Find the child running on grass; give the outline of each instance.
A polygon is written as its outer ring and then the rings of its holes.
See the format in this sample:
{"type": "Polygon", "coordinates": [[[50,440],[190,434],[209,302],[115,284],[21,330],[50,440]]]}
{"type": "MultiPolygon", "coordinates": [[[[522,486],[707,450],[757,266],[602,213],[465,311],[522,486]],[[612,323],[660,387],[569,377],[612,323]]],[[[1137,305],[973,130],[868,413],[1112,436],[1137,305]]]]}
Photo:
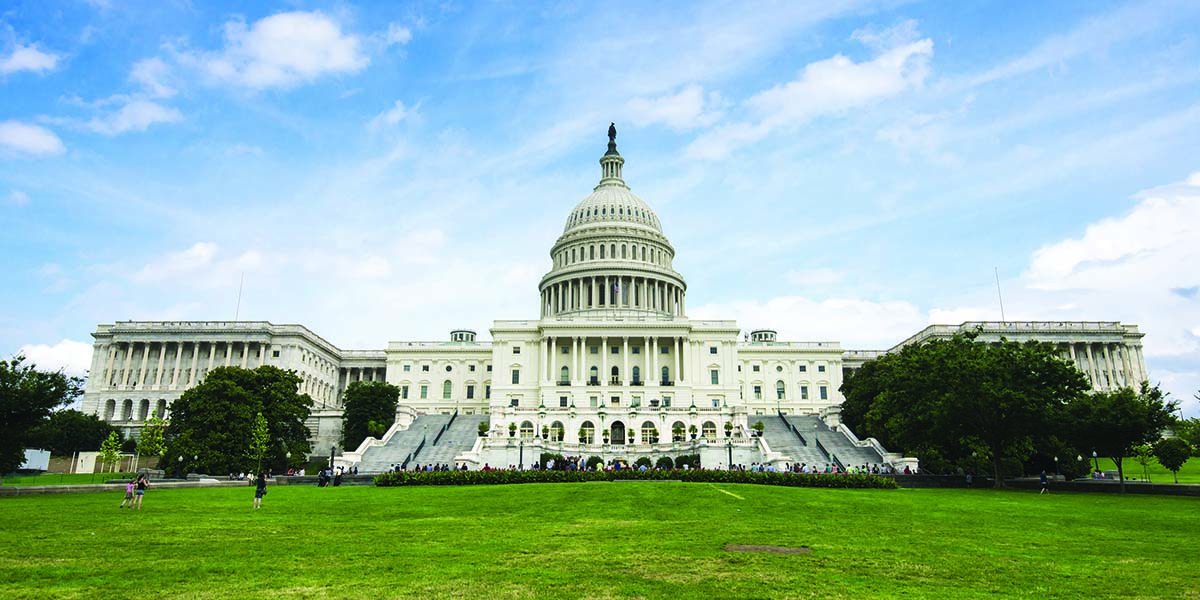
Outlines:
{"type": "Polygon", "coordinates": [[[126,486],[125,496],[119,508],[124,508],[128,505],[129,509],[133,507],[134,499],[134,479],[132,476],[126,486]]]}

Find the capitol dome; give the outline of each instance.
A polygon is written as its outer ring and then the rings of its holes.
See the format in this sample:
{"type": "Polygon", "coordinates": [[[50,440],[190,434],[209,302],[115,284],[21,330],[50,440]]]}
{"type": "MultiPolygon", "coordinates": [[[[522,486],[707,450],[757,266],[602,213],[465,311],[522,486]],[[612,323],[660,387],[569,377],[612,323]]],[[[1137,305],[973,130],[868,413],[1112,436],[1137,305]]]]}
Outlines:
{"type": "Polygon", "coordinates": [[[610,126],[608,150],[600,159],[602,169],[601,178],[591,194],[578,203],[569,214],[562,234],[551,249],[552,268],[541,281],[542,317],[600,312],[611,315],[615,312],[683,316],[685,281],[672,267],[674,250],[663,232],[659,219],[649,205],[633,193],[622,177],[624,158],[616,151],[615,126],[610,126]]]}

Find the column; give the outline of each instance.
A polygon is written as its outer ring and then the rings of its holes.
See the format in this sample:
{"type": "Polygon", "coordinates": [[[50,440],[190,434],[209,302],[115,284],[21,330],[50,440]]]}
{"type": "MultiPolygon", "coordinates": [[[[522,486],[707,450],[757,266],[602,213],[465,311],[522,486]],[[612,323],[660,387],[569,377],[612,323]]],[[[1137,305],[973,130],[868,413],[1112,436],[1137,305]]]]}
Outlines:
{"type": "Polygon", "coordinates": [[[106,370],[106,375],[103,382],[104,386],[110,386],[115,382],[113,368],[116,354],[118,349],[116,344],[110,343],[108,349],[109,353],[106,370]]]}
{"type": "Polygon", "coordinates": [[[1136,381],[1131,383],[1132,375],[1131,365],[1128,354],[1128,347],[1123,344],[1118,344],[1115,348],[1117,355],[1122,367],[1122,376],[1121,381],[1122,385],[1133,388],[1136,388],[1136,381]]]}
{"type": "Polygon", "coordinates": [[[1068,348],[1070,359],[1075,366],[1078,367],[1078,359],[1075,350],[1075,343],[1068,343],[1068,348]]]}
{"type": "Polygon", "coordinates": [[[609,354],[609,350],[607,341],[607,337],[602,337],[601,340],[602,345],[600,351],[602,359],[601,371],[598,378],[602,388],[602,394],[609,379],[608,369],[607,358],[609,354]]]}
{"type": "Polygon", "coordinates": [[[225,353],[224,364],[221,366],[231,366],[232,352],[232,342],[225,342],[225,353]]]}
{"type": "Polygon", "coordinates": [[[658,364],[658,344],[657,337],[650,337],[651,367],[652,370],[650,380],[656,384],[661,380],[660,370],[658,364]]]}
{"type": "Polygon", "coordinates": [[[673,337],[672,348],[672,353],[674,356],[674,374],[675,380],[682,383],[683,379],[681,367],[681,337],[673,337]]]}
{"type": "MultiPolygon", "coordinates": [[[[681,343],[683,353],[682,362],[681,379],[685,370],[689,379],[691,380],[692,354],[689,350],[692,344],[691,340],[684,338],[681,343]]],[[[696,377],[695,383],[699,384],[704,380],[696,377]]]]}
{"type": "Polygon", "coordinates": [[[215,343],[210,341],[209,345],[208,364],[206,369],[206,373],[212,370],[215,364],[215,343]]]}
{"type": "Polygon", "coordinates": [[[129,384],[129,380],[131,376],[132,369],[130,367],[130,363],[132,362],[133,344],[134,343],[130,342],[127,345],[127,350],[126,357],[123,362],[122,365],[124,372],[122,379],[122,386],[127,389],[129,384]]]}
{"type": "Polygon", "coordinates": [[[630,380],[629,349],[629,340],[628,336],[622,336],[623,344],[623,351],[622,355],[623,367],[620,381],[626,386],[630,380]]]}
{"type": "Polygon", "coordinates": [[[540,370],[540,381],[544,382],[548,381],[546,377],[549,369],[547,365],[548,361],[548,339],[544,334],[539,340],[539,360],[542,368],[540,370]]]}
{"type": "Polygon", "coordinates": [[[242,353],[241,364],[241,368],[245,369],[248,365],[249,343],[243,341],[241,344],[242,353]]]}
{"type": "Polygon", "coordinates": [[[170,383],[171,387],[173,388],[178,385],[182,354],[182,342],[176,342],[177,350],[174,362],[170,383]]]}
{"type": "Polygon", "coordinates": [[[578,350],[575,354],[575,365],[574,376],[571,381],[576,385],[583,380],[585,348],[586,346],[584,337],[578,337],[578,350]]]}
{"type": "Polygon", "coordinates": [[[150,350],[149,342],[142,342],[142,358],[139,370],[137,384],[144,387],[149,377],[147,376],[149,352],[150,350]]]}
{"type": "Polygon", "coordinates": [[[1085,343],[1084,347],[1088,362],[1088,368],[1087,373],[1092,383],[1093,389],[1098,390],[1103,389],[1095,368],[1095,362],[1090,343],[1085,343]]]}
{"type": "Polygon", "coordinates": [[[196,380],[196,374],[199,367],[199,342],[192,342],[192,351],[189,366],[188,380],[186,384],[187,387],[191,387],[196,380]]]}
{"type": "Polygon", "coordinates": [[[165,354],[166,342],[160,342],[160,352],[158,360],[157,371],[154,384],[156,387],[161,385],[161,381],[165,366],[165,354]]]}

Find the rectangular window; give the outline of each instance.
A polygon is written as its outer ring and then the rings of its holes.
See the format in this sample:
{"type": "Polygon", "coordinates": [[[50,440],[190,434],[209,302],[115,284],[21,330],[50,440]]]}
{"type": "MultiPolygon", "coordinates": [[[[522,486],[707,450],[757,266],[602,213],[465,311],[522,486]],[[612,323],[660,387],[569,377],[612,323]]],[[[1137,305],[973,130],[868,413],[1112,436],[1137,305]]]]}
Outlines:
{"type": "Polygon", "coordinates": [[[828,395],[827,386],[822,385],[819,389],[820,397],[821,400],[828,400],[828,395]]]}
{"type": "Polygon", "coordinates": [[[568,405],[568,397],[566,396],[560,396],[559,399],[559,406],[563,408],[567,407],[568,405]]]}
{"type": "Polygon", "coordinates": [[[618,354],[619,352],[619,347],[617,346],[612,346],[611,349],[611,354],[618,354]]]}
{"type": "Polygon", "coordinates": [[[800,389],[801,395],[801,399],[803,400],[807,400],[809,399],[808,388],[807,386],[801,386],[800,389]]]}
{"type": "Polygon", "coordinates": [[[611,397],[610,398],[610,405],[613,406],[619,406],[620,404],[620,400],[621,400],[620,396],[613,396],[611,397]]]}
{"type": "Polygon", "coordinates": [[[420,387],[420,399],[427,399],[428,395],[428,387],[427,385],[423,385],[421,386],[420,387]]]}
{"type": "Polygon", "coordinates": [[[510,401],[510,407],[519,407],[519,399],[517,398],[511,398],[510,401]]]}
{"type": "Polygon", "coordinates": [[[426,364],[424,365],[422,365],[422,372],[429,372],[430,370],[430,365],[426,364]]]}
{"type": "Polygon", "coordinates": [[[589,398],[590,407],[594,408],[598,406],[598,397],[593,396],[589,398]]]}
{"type": "Polygon", "coordinates": [[[632,354],[640,354],[640,347],[634,346],[631,350],[632,354]]]}
{"type": "Polygon", "coordinates": [[[664,396],[662,399],[662,406],[665,407],[670,407],[671,405],[671,398],[668,396],[664,396]]]}
{"type": "Polygon", "coordinates": [[[712,385],[719,385],[719,372],[716,368],[710,371],[710,377],[712,385]]]}
{"type": "Polygon", "coordinates": [[[275,358],[279,358],[280,356],[280,351],[278,350],[273,350],[272,352],[272,356],[275,358]]]}
{"type": "Polygon", "coordinates": [[[470,364],[468,367],[469,372],[475,372],[476,370],[476,365],[474,364],[470,364]]]}
{"type": "Polygon", "coordinates": [[[593,354],[598,354],[598,346],[591,346],[590,349],[590,353],[593,354]]]}
{"type": "Polygon", "coordinates": [[[561,353],[565,355],[568,354],[569,354],[569,348],[566,346],[562,346],[561,351],[561,353]]]}
{"type": "Polygon", "coordinates": [[[520,369],[512,369],[511,384],[515,385],[520,383],[520,369]]]}
{"type": "Polygon", "coordinates": [[[754,385],[753,388],[754,399],[761,400],[762,394],[762,389],[760,385],[754,385]]]}
{"type": "Polygon", "coordinates": [[[709,350],[710,350],[710,354],[714,355],[718,353],[717,348],[716,346],[711,346],[709,350]]]}
{"type": "Polygon", "coordinates": [[[485,388],[485,399],[491,400],[490,399],[491,386],[486,384],[485,388]]]}
{"type": "Polygon", "coordinates": [[[660,354],[661,354],[665,355],[669,353],[669,348],[666,346],[661,346],[660,349],[660,354]]]}
{"type": "Polygon", "coordinates": [[[474,395],[475,387],[474,385],[466,385],[466,399],[474,399],[474,395]]]}
{"type": "Polygon", "coordinates": [[[411,365],[406,364],[404,365],[403,366],[403,372],[411,372],[411,365]]]}
{"type": "Polygon", "coordinates": [[[713,408],[719,408],[720,404],[720,399],[718,398],[712,398],[711,400],[711,404],[713,408]]]}
{"type": "Polygon", "coordinates": [[[806,372],[807,372],[807,365],[802,365],[799,365],[799,372],[803,373],[806,372]]]}
{"type": "Polygon", "coordinates": [[[409,386],[405,385],[401,387],[401,398],[404,399],[408,399],[409,395],[409,386]]]}
{"type": "Polygon", "coordinates": [[[818,368],[818,372],[822,372],[820,373],[826,372],[826,368],[825,365],[819,365],[818,368]]]}
{"type": "Polygon", "coordinates": [[[517,355],[521,353],[521,347],[519,346],[513,346],[513,350],[512,354],[517,355]]]}
{"type": "Polygon", "coordinates": [[[760,367],[759,365],[755,365],[752,367],[752,371],[755,372],[760,372],[760,367]]]}
{"type": "Polygon", "coordinates": [[[492,366],[493,365],[490,364],[486,365],[486,372],[492,372],[492,366]]]}

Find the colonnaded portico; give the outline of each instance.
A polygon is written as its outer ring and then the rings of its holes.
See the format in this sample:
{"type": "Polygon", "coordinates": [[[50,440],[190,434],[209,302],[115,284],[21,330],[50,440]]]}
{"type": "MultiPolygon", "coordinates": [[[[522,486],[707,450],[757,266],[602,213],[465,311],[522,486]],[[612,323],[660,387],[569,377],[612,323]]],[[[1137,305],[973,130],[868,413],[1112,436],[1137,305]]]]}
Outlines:
{"type": "Polygon", "coordinates": [[[539,451],[627,459],[699,453],[705,465],[739,462],[832,464],[905,463],[872,440],[859,440],[839,422],[842,374],[876,357],[914,343],[972,329],[982,341],[1035,339],[1052,342],[1103,391],[1148,380],[1137,326],[1113,322],[989,322],[930,326],[888,350],[845,349],[836,341],[779,341],[773,329],[744,332],[734,320],[691,320],[686,313],[687,282],[674,268],[675,251],[654,211],[626,185],[612,127],[607,150],[600,159],[601,178],[590,194],[569,211],[563,231],[550,249],[550,269],[540,281],[538,319],[493,321],[489,340],[478,340],[474,329],[455,329],[445,341],[394,341],[382,350],[342,350],[301,325],[235,321],[126,321],[98,326],[83,408],[136,434],[150,414],[169,416],[171,403],[215,367],[271,365],[296,371],[315,405],[308,423],[315,455],[328,455],[340,443],[343,391],[353,381],[386,381],[401,390],[396,422],[381,439],[369,438],[358,448],[341,449],[340,463],[368,471],[415,463],[527,465],[539,451]],[[753,426],[761,420],[764,434],[756,435],[753,426]]]}

